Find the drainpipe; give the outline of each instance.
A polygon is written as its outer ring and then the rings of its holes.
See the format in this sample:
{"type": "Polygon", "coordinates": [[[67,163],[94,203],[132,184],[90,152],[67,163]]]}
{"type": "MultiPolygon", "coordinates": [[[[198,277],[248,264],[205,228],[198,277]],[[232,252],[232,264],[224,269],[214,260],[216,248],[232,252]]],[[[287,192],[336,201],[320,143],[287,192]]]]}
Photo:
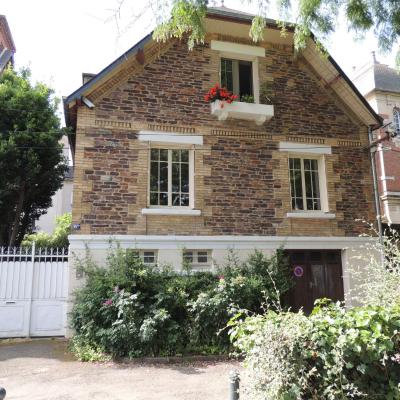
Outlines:
{"type": "MultiPolygon", "coordinates": [[[[379,239],[381,245],[383,245],[383,239],[382,220],[380,202],[379,198],[378,185],[375,155],[376,151],[376,147],[370,147],[369,149],[370,153],[370,157],[373,177],[373,184],[375,204],[378,229],[379,239]]],[[[371,126],[368,126],[368,133],[370,146],[373,142],[373,136],[372,134],[373,130],[371,126]]]]}

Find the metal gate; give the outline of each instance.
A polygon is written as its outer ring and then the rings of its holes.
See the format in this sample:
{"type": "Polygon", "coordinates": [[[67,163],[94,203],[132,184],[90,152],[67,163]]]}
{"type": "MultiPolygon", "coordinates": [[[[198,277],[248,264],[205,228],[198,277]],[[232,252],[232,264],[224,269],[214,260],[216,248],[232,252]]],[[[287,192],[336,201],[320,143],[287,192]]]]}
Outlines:
{"type": "Polygon", "coordinates": [[[0,338],[8,337],[49,336],[64,336],[66,331],[67,319],[68,271],[68,249],[52,249],[42,248],[36,249],[33,245],[32,248],[0,248],[0,338]]]}

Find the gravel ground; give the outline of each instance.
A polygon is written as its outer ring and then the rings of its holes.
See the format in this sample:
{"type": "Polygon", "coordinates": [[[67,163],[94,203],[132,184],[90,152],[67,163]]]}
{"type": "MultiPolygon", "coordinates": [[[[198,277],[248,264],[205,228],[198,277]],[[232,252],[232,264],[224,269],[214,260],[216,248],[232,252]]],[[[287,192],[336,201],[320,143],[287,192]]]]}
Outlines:
{"type": "Polygon", "coordinates": [[[222,400],[229,399],[228,375],[230,370],[241,368],[237,361],[211,362],[202,362],[167,364],[132,363],[128,364],[112,363],[80,363],[68,352],[66,341],[59,339],[38,340],[15,342],[0,341],[0,386],[6,387],[7,393],[6,400],[94,400],[98,399],[127,400],[222,400]]]}

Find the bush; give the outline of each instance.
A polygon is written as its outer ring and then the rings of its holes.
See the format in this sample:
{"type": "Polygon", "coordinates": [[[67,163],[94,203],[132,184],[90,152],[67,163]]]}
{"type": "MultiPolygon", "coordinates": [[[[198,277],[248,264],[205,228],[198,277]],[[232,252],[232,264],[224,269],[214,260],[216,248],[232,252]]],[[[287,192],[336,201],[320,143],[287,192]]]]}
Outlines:
{"type": "Polygon", "coordinates": [[[399,379],[400,373],[400,306],[383,307],[378,305],[357,307],[346,311],[340,304],[334,304],[321,301],[308,318],[302,312],[296,313],[270,311],[264,315],[251,316],[242,321],[232,322],[231,336],[236,346],[244,355],[250,376],[247,389],[252,399],[357,399],[361,398],[400,399],[399,379]]]}
{"type": "Polygon", "coordinates": [[[56,226],[54,232],[50,235],[45,232],[39,232],[26,235],[23,240],[21,244],[23,246],[32,246],[34,241],[37,247],[46,248],[44,247],[53,248],[67,248],[69,245],[68,236],[71,232],[72,217],[71,213],[66,213],[56,218],[56,226]]]}
{"type": "Polygon", "coordinates": [[[290,288],[290,281],[287,264],[280,251],[270,259],[259,252],[255,252],[246,263],[240,263],[232,258],[219,270],[218,275],[208,272],[192,272],[187,268],[187,272],[180,274],[169,269],[144,265],[136,254],[117,249],[110,253],[106,268],[100,268],[88,259],[79,265],[86,275],[86,285],[76,293],[76,300],[71,316],[72,327],[76,330],[76,340],[78,350],[83,347],[85,355],[90,348],[116,356],[171,355],[194,352],[219,353],[227,351],[230,345],[227,330],[220,332],[238,309],[245,308],[253,312],[260,311],[265,296],[271,303],[290,288]],[[276,279],[277,287],[273,284],[271,278],[276,279]]]}

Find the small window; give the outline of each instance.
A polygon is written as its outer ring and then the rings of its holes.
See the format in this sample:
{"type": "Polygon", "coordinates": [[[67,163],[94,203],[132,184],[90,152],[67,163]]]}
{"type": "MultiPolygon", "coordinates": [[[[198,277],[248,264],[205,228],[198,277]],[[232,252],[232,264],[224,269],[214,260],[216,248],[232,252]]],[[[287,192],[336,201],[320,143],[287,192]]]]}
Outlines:
{"type": "Polygon", "coordinates": [[[393,127],[394,131],[398,134],[400,134],[400,109],[398,108],[394,108],[393,111],[393,127]]]}
{"type": "Polygon", "coordinates": [[[298,158],[289,158],[290,183],[292,210],[304,210],[308,211],[321,210],[321,200],[319,184],[318,159],[298,158]]]}
{"type": "Polygon", "coordinates": [[[176,207],[189,206],[190,200],[190,170],[189,165],[190,151],[185,149],[157,149],[151,149],[150,160],[150,206],[163,206],[176,207]]]}
{"type": "Polygon", "coordinates": [[[207,250],[185,250],[183,254],[183,257],[186,262],[188,262],[194,266],[210,266],[211,264],[211,251],[207,250]]]}
{"type": "Polygon", "coordinates": [[[235,60],[223,58],[221,60],[221,87],[223,87],[237,95],[241,99],[245,96],[254,96],[253,89],[253,83],[252,62],[250,61],[235,60]]]}
{"type": "Polygon", "coordinates": [[[127,249],[127,254],[132,255],[133,255],[140,258],[144,264],[148,265],[152,265],[157,263],[157,251],[151,250],[143,250],[131,249],[127,249]]]}

